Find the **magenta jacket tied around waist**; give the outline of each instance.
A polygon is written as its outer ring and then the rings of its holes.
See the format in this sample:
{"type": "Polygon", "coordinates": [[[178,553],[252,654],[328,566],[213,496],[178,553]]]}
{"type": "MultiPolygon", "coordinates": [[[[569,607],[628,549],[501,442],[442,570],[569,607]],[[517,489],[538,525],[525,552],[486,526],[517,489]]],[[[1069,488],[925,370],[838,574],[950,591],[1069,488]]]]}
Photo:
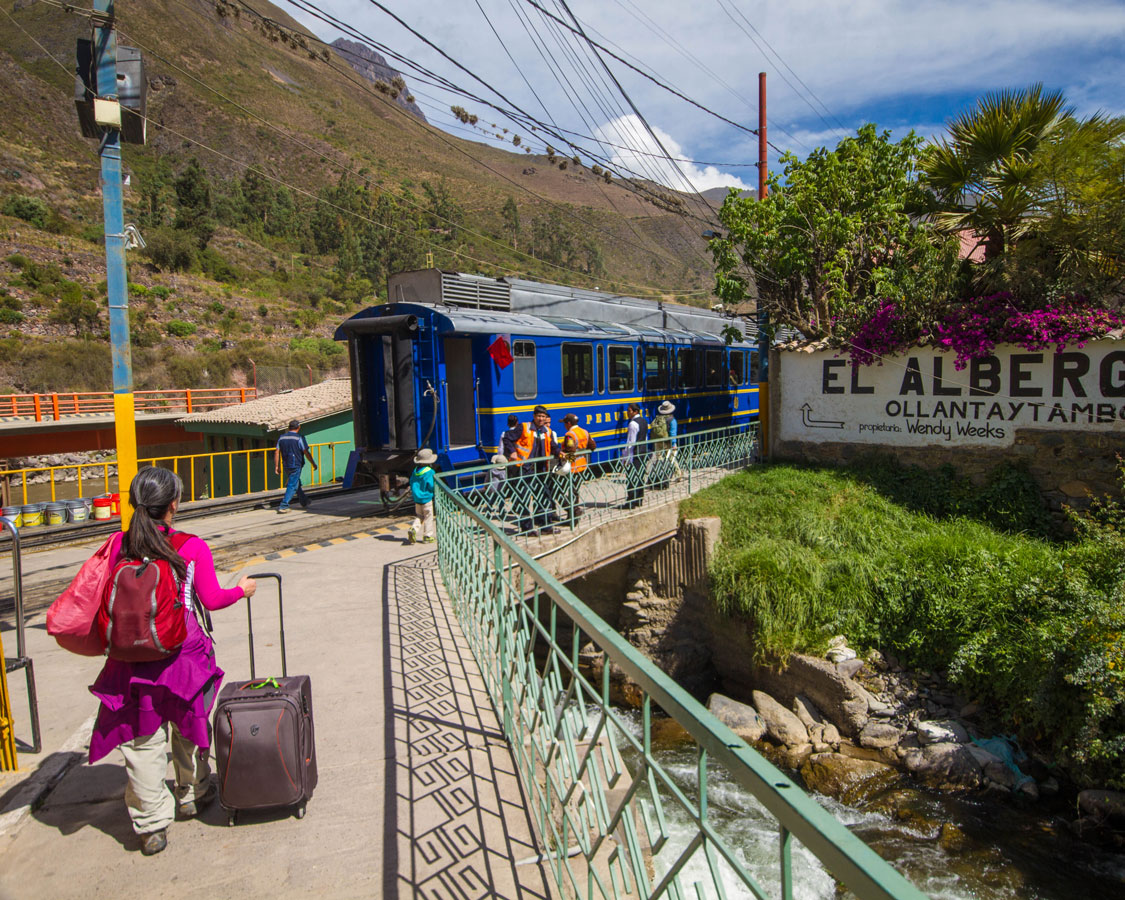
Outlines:
{"type": "MultiPolygon", "coordinates": [[[[175,725],[183,736],[204,751],[210,747],[209,715],[224,673],[216,664],[212,642],[190,610],[185,608],[187,636],[179,652],[164,660],[134,663],[108,659],[90,690],[101,702],[90,745],[89,762],[96,762],[116,747],[137,737],[152,735],[166,722],[175,725]]],[[[218,582],[210,549],[202,539],[192,536],[179,551],[189,566],[194,563],[193,600],[213,611],[232,605],[244,596],[240,587],[222,589],[218,582]]],[[[111,549],[111,560],[119,558],[123,534],[117,534],[111,549]]]]}

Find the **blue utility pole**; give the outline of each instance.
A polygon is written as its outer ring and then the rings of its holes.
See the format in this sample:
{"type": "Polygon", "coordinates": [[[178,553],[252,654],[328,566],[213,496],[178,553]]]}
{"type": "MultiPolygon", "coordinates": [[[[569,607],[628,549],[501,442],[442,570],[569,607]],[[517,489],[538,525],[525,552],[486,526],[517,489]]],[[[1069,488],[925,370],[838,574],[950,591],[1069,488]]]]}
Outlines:
{"type": "MultiPolygon", "coordinates": [[[[100,151],[106,254],[106,264],[112,362],[115,426],[118,467],[118,489],[122,498],[122,529],[127,528],[132,511],[127,502],[129,486],[137,470],[137,448],[128,307],[127,275],[126,271],[120,128],[106,127],[101,138],[100,151]]],[[[97,95],[100,100],[118,101],[117,48],[114,26],[114,0],[94,0],[94,11],[103,15],[95,16],[94,49],[97,95]]]]}

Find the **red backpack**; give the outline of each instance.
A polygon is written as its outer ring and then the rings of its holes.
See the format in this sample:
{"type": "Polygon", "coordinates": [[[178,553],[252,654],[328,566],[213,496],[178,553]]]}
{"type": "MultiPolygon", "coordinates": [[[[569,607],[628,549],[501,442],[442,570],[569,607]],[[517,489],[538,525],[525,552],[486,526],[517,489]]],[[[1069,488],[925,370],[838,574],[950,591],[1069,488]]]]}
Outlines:
{"type": "MultiPolygon", "coordinates": [[[[169,562],[163,559],[151,560],[147,558],[141,560],[121,558],[115,565],[105,586],[101,604],[96,615],[96,632],[105,639],[107,654],[110,658],[127,662],[156,661],[172,656],[179,650],[187,635],[182,586],[169,562]]],[[[178,532],[170,537],[171,546],[177,553],[192,535],[178,532]]]]}

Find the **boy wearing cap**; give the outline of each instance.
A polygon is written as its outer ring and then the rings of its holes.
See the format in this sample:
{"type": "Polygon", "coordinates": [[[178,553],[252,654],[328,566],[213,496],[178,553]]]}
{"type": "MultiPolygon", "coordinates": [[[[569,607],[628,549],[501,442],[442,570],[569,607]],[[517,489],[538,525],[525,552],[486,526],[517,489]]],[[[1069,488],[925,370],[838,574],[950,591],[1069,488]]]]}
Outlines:
{"type": "Polygon", "coordinates": [[[418,540],[418,533],[422,530],[422,543],[434,543],[436,539],[436,531],[433,507],[434,485],[434,472],[432,465],[438,458],[432,449],[427,448],[420,451],[415,457],[415,468],[410,479],[410,487],[415,506],[416,516],[408,531],[408,542],[412,544],[418,540]]]}
{"type": "Polygon", "coordinates": [[[275,450],[275,473],[281,475],[284,468],[283,481],[286,487],[285,494],[278,508],[277,513],[287,513],[294,496],[304,509],[309,506],[309,500],[301,486],[301,475],[305,458],[311,463],[314,471],[317,467],[304,436],[299,434],[300,422],[294,419],[288,423],[288,431],[279,437],[275,450]]]}
{"type": "Polygon", "coordinates": [[[491,468],[489,472],[489,481],[486,491],[486,498],[485,507],[491,517],[498,519],[504,519],[507,494],[507,475],[508,461],[503,454],[497,453],[491,457],[491,468]]]}

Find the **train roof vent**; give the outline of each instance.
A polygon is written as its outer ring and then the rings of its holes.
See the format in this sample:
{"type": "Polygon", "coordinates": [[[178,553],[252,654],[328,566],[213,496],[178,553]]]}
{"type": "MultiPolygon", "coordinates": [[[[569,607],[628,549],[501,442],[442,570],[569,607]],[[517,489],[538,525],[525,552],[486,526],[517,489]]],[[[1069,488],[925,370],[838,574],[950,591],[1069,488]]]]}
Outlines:
{"type": "Polygon", "coordinates": [[[507,312],[511,310],[511,290],[509,285],[490,278],[478,277],[459,273],[441,272],[441,288],[442,302],[450,306],[507,312]]]}

